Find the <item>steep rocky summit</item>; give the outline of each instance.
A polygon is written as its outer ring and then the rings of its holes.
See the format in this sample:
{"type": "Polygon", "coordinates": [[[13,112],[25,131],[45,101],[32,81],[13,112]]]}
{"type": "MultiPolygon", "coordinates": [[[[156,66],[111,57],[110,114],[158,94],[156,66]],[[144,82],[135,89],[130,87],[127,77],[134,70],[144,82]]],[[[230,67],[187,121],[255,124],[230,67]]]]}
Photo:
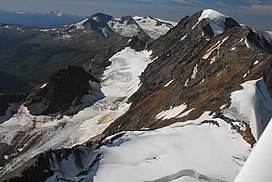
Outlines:
{"type": "Polygon", "coordinates": [[[92,82],[98,82],[98,80],[92,76],[86,73],[83,68],[74,66],[69,66],[59,71],[50,77],[45,83],[34,88],[32,92],[28,96],[25,101],[25,105],[29,110],[31,114],[36,115],[44,115],[53,114],[59,112],[64,112],[69,109],[70,105],[79,105],[83,96],[88,94],[92,89],[89,84],[89,80],[92,82]]]}

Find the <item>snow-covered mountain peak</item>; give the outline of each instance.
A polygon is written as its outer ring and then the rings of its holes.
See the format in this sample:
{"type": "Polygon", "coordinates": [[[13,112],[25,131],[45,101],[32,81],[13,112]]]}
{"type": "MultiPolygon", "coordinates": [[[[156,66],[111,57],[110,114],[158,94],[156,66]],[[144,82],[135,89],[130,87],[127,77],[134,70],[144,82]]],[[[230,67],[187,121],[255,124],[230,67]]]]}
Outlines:
{"type": "Polygon", "coordinates": [[[216,36],[224,32],[225,28],[225,21],[227,17],[228,16],[221,14],[221,13],[211,9],[206,9],[205,11],[204,9],[201,15],[198,19],[198,21],[196,25],[193,28],[200,22],[204,19],[206,19],[210,25],[214,34],[214,36],[216,36]]]}
{"type": "MultiPolygon", "coordinates": [[[[91,27],[92,30],[98,30],[106,28],[109,32],[114,32],[123,36],[128,37],[138,36],[141,39],[147,42],[151,39],[156,39],[163,35],[167,32],[177,24],[176,22],[167,21],[156,18],[149,16],[144,17],[138,16],[133,17],[129,15],[120,17],[119,18],[115,18],[109,15],[102,13],[96,13],[89,18],[80,22],[71,25],[79,29],[87,29],[91,27]],[[88,25],[88,21],[89,23],[91,25],[88,25]]],[[[103,37],[106,33],[102,33],[103,37]]]]}
{"type": "Polygon", "coordinates": [[[205,18],[213,21],[225,21],[225,18],[229,16],[227,16],[217,11],[210,9],[205,9],[207,10],[203,10],[203,11],[200,17],[199,16],[199,21],[200,21],[205,18]]]}

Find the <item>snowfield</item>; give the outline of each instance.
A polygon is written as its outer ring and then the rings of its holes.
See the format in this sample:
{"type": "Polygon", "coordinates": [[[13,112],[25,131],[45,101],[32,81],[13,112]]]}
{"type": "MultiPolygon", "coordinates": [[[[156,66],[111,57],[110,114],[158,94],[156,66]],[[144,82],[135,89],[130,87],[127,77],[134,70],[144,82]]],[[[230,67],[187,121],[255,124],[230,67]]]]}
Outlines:
{"type": "Polygon", "coordinates": [[[240,164],[244,161],[243,157],[247,157],[250,146],[242,138],[238,133],[231,129],[229,125],[224,121],[220,119],[213,119],[209,112],[205,112],[200,118],[184,123],[176,123],[170,126],[152,131],[141,131],[127,132],[121,137],[114,141],[107,144],[100,149],[103,156],[100,162],[99,167],[94,177],[94,182],[100,182],[109,181],[113,182],[126,181],[134,182],[143,181],[166,181],[175,180],[186,181],[185,179],[191,178],[195,181],[233,181],[241,168],[240,164]],[[218,122],[219,126],[211,124],[201,124],[206,120],[213,120],[218,122]]]}

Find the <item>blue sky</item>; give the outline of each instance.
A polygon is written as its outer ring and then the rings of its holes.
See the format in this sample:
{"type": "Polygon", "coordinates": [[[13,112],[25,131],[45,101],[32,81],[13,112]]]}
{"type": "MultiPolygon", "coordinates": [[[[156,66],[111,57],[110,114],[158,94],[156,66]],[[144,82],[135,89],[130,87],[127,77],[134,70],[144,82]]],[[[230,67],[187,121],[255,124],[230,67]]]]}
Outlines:
{"type": "Polygon", "coordinates": [[[203,9],[212,8],[232,17],[241,23],[243,23],[258,29],[265,30],[272,30],[272,0],[198,0],[0,0],[0,8],[4,10],[9,10],[14,11],[21,10],[37,12],[48,12],[57,10],[61,10],[68,14],[82,15],[87,16],[97,12],[107,13],[116,17],[124,15],[143,15],[141,16],[150,15],[164,19],[178,21],[183,17],[187,15],[191,15],[196,12],[203,9]]]}

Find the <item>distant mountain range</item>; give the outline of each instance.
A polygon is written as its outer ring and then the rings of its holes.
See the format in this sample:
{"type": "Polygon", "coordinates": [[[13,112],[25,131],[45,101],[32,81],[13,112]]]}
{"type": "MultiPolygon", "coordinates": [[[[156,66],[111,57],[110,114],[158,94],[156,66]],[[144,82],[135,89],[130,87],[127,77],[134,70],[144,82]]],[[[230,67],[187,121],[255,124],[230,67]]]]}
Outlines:
{"type": "MultiPolygon", "coordinates": [[[[101,13],[96,13],[88,18],[57,28],[40,28],[29,26],[14,24],[8,24],[0,23],[0,87],[0,93],[21,93],[27,91],[35,84],[42,82],[52,74],[68,65],[81,65],[91,60],[99,53],[103,54],[110,49],[116,49],[113,47],[119,47],[116,51],[122,50],[126,44],[131,45],[128,41],[131,37],[136,36],[144,42],[147,42],[157,38],[164,34],[177,23],[169,22],[150,17],[138,17],[126,16],[119,18],[113,18],[112,16],[101,13]]],[[[57,18],[66,17],[61,12],[57,12],[41,16],[48,17],[53,16],[57,18]]],[[[16,14],[23,16],[29,13],[16,14]]]]}
{"type": "Polygon", "coordinates": [[[80,16],[70,15],[65,14],[60,11],[57,11],[43,14],[38,12],[34,13],[22,11],[15,12],[0,10],[0,22],[2,23],[15,24],[21,24],[31,26],[35,26],[44,28],[61,27],[67,24],[71,24],[75,22],[79,21],[85,17],[80,16]]]}

